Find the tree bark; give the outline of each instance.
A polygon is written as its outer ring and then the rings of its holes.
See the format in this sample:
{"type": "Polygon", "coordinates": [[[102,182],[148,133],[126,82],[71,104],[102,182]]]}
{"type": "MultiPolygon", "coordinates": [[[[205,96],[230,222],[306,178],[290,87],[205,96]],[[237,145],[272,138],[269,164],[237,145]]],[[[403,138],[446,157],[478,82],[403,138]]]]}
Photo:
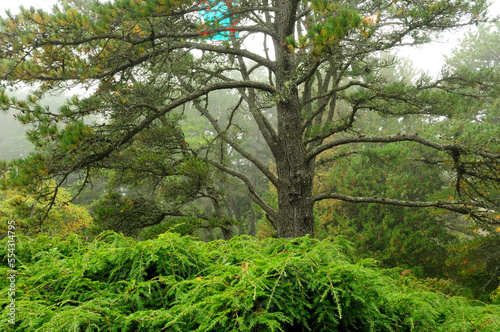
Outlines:
{"type": "Polygon", "coordinates": [[[281,0],[276,14],[277,34],[275,41],[276,62],[277,106],[279,149],[275,155],[277,171],[279,180],[277,189],[278,195],[278,211],[276,223],[279,238],[287,238],[303,236],[308,234],[313,236],[314,226],[313,208],[314,202],[312,194],[314,171],[314,161],[307,159],[307,152],[301,129],[302,121],[301,109],[298,94],[298,89],[293,77],[296,67],[294,56],[287,47],[286,37],[294,34],[295,17],[299,1],[291,1],[281,0]]]}
{"type": "Polygon", "coordinates": [[[313,212],[314,200],[312,195],[313,181],[313,168],[311,164],[305,162],[304,149],[301,142],[290,135],[290,140],[282,143],[287,146],[282,158],[277,159],[277,169],[280,180],[280,186],[278,189],[278,205],[279,209],[276,223],[279,238],[287,238],[303,236],[307,235],[314,236],[314,219],[313,212]]]}

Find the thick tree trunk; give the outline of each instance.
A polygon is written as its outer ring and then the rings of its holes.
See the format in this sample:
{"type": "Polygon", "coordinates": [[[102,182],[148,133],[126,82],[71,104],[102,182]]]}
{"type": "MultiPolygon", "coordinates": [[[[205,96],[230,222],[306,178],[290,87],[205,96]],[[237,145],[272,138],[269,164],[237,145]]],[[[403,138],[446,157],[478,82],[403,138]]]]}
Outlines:
{"type": "Polygon", "coordinates": [[[278,125],[280,136],[280,153],[276,159],[277,172],[279,180],[278,193],[278,218],[277,222],[278,236],[288,238],[302,236],[309,234],[313,236],[314,226],[313,207],[314,203],[312,195],[314,172],[314,163],[306,161],[306,150],[301,129],[301,115],[298,100],[298,94],[296,90],[289,93],[290,102],[278,104],[278,125]]]}
{"type": "Polygon", "coordinates": [[[287,238],[303,236],[308,234],[314,237],[314,223],[313,208],[314,202],[312,196],[313,176],[313,172],[310,166],[304,162],[303,146],[293,138],[288,142],[283,142],[287,147],[287,152],[283,160],[277,161],[277,168],[280,184],[278,191],[278,214],[277,223],[278,237],[283,238],[287,238]]]}
{"type": "Polygon", "coordinates": [[[278,120],[279,152],[275,155],[279,182],[278,187],[278,214],[276,222],[279,238],[286,238],[302,236],[308,234],[313,236],[314,226],[312,190],[314,173],[314,162],[306,162],[306,149],[303,139],[303,134],[301,129],[302,119],[297,86],[294,82],[294,75],[296,68],[294,56],[289,50],[285,39],[294,33],[294,27],[298,1],[280,0],[279,9],[276,13],[278,37],[275,41],[275,47],[277,67],[276,74],[276,82],[278,90],[278,101],[277,110],[278,120]]]}

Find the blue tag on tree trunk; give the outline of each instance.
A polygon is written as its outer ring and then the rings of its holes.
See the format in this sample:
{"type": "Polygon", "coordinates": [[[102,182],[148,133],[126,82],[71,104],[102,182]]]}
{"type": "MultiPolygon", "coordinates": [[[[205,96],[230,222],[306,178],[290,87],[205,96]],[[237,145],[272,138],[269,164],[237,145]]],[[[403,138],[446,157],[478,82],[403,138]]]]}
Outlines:
{"type": "Polygon", "coordinates": [[[238,1],[228,0],[208,0],[200,2],[200,6],[205,9],[200,10],[200,18],[202,26],[200,32],[200,36],[204,36],[208,39],[215,40],[228,40],[234,38],[238,38],[238,33],[234,28],[238,23],[237,15],[233,15],[235,6],[238,1]]]}

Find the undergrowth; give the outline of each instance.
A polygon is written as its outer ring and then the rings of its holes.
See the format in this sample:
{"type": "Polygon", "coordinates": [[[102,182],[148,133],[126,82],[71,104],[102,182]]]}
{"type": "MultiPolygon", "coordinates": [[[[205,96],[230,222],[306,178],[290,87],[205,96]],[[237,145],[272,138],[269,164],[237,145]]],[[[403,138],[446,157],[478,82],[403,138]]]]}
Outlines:
{"type": "Polygon", "coordinates": [[[430,291],[397,270],[378,269],[372,260],[356,261],[348,242],[341,238],[318,241],[307,237],[289,240],[281,239],[260,240],[245,236],[223,241],[203,243],[172,233],[166,233],[153,240],[137,242],[116,233],[104,232],[91,243],[74,234],[65,239],[44,237],[35,238],[17,237],[16,317],[14,326],[9,323],[7,313],[8,295],[7,238],[0,242],[2,264],[0,268],[0,304],[3,309],[0,318],[0,331],[269,331],[500,331],[500,306],[488,305],[430,291]]]}

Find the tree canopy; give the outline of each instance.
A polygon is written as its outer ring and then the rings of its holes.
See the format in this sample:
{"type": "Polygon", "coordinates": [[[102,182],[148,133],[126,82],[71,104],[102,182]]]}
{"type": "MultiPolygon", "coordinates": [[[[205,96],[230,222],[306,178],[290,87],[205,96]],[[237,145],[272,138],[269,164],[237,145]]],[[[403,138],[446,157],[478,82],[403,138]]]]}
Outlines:
{"type": "MultiPolygon", "coordinates": [[[[29,138],[38,146],[38,152],[29,159],[29,165],[17,177],[11,172],[9,183],[45,185],[54,177],[61,186],[74,173],[81,174],[84,186],[101,170],[140,166],[143,172],[163,178],[174,177],[181,180],[179,166],[190,160],[200,167],[197,174],[203,173],[204,163],[237,178],[245,185],[252,200],[264,211],[280,238],[314,234],[314,204],[326,200],[418,207],[434,207],[458,212],[482,221],[485,228],[498,225],[499,141],[486,133],[465,141],[454,134],[421,131],[412,127],[396,126],[374,133],[366,130],[371,114],[403,120],[417,115],[428,121],[453,120],[483,113],[498,94],[498,67],[479,66],[472,68],[449,66],[437,80],[426,76],[413,79],[388,75],[386,70],[398,61],[383,54],[400,46],[419,45],[430,41],[439,32],[483,21],[487,1],[449,0],[356,1],[241,0],[226,14],[239,16],[233,39],[218,41],[206,34],[198,14],[205,7],[197,1],[173,0],[117,0],[103,5],[96,1],[85,5],[69,0],[49,13],[29,8],[0,21],[0,77],[5,85],[32,84],[35,91],[24,100],[17,100],[0,91],[0,104],[4,109],[14,108],[22,122],[34,124],[29,138]],[[318,164],[363,149],[380,148],[397,144],[412,151],[412,158],[404,158],[407,165],[424,162],[453,177],[456,189],[448,200],[434,200],[430,197],[412,197],[389,192],[361,192],[350,195],[335,188],[314,193],[313,185],[318,164]],[[178,125],[187,107],[195,108],[210,124],[213,137],[201,147],[189,146],[178,125]],[[256,189],[254,181],[227,156],[227,150],[246,160],[277,189],[277,206],[270,206],[256,189]],[[236,120],[240,114],[249,114],[273,161],[264,160],[242,143],[247,134],[236,120]],[[71,99],[56,111],[38,104],[45,93],[77,87],[86,90],[86,94],[71,99]],[[224,110],[224,117],[217,117],[216,91],[237,94],[236,102],[224,110]],[[124,162],[122,158],[140,148],[148,149],[124,162]],[[145,143],[144,136],[155,135],[159,138],[154,144],[145,143]],[[261,49],[250,42],[253,37],[262,39],[261,49]],[[154,168],[142,167],[154,163],[157,155],[160,159],[154,168]],[[91,115],[99,119],[91,123],[85,120],[91,115]]],[[[213,22],[210,33],[226,32],[228,28],[213,22]]]]}

